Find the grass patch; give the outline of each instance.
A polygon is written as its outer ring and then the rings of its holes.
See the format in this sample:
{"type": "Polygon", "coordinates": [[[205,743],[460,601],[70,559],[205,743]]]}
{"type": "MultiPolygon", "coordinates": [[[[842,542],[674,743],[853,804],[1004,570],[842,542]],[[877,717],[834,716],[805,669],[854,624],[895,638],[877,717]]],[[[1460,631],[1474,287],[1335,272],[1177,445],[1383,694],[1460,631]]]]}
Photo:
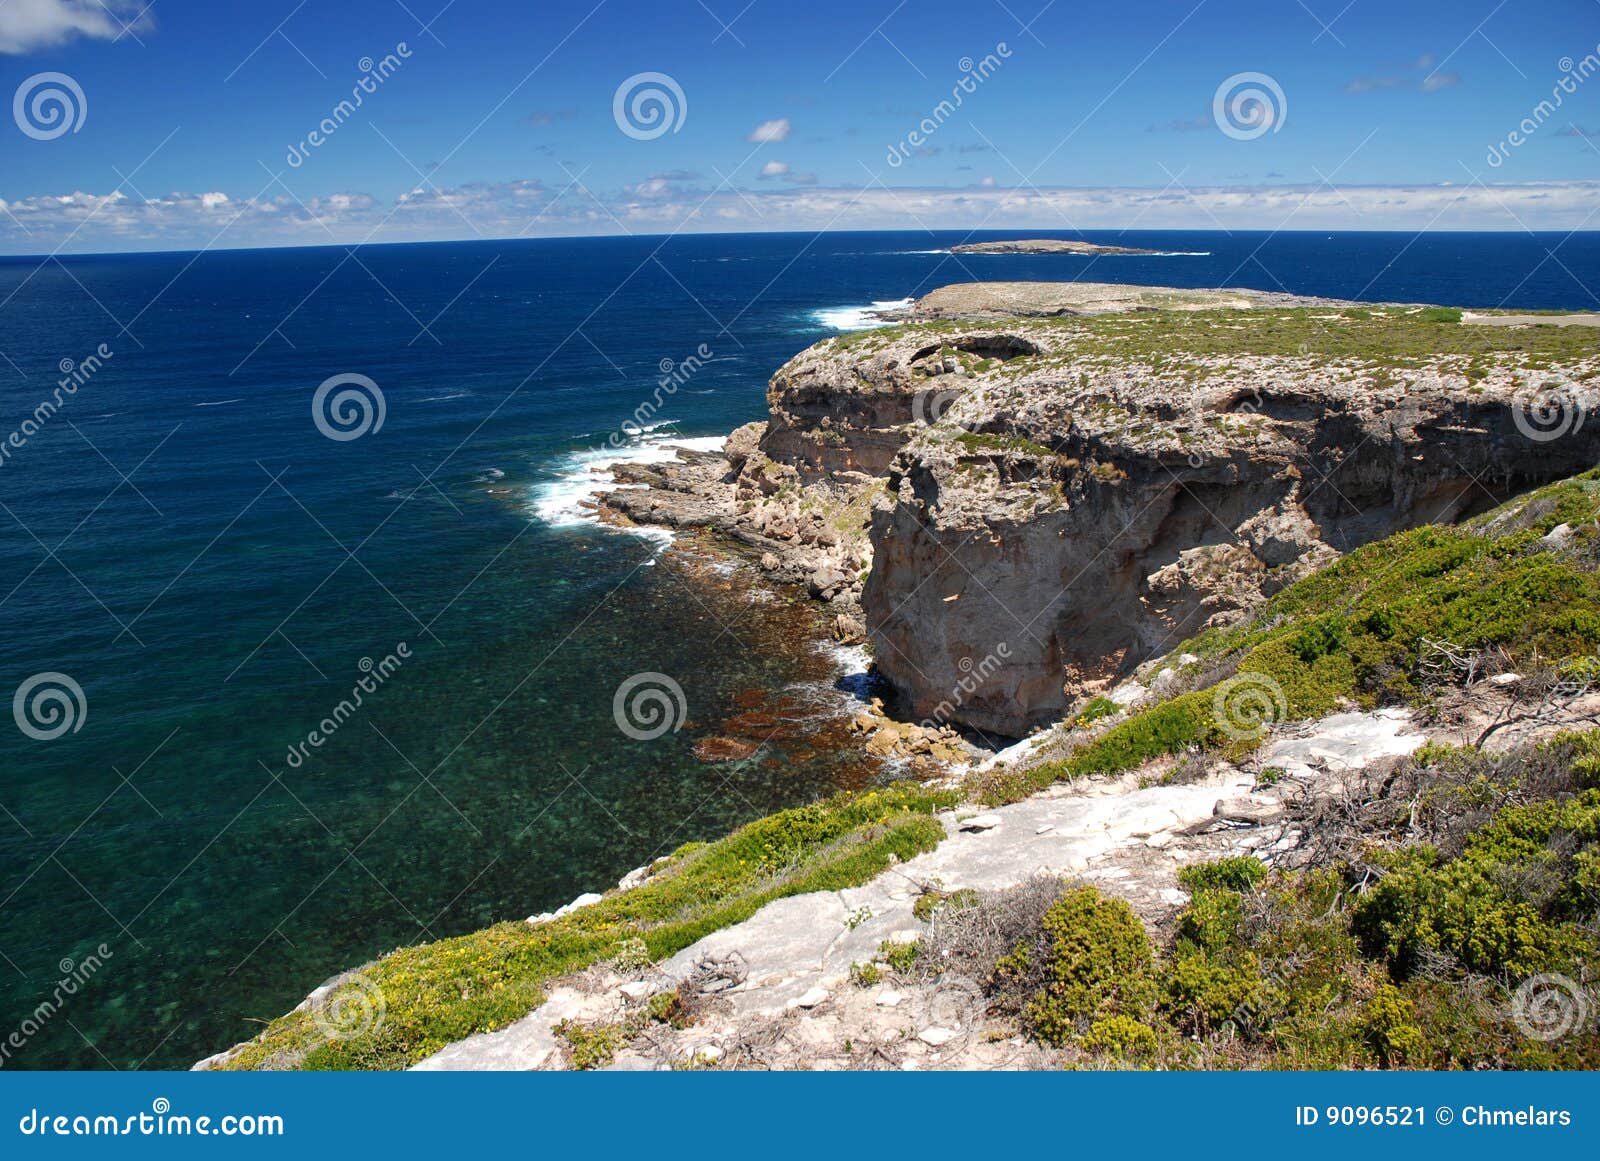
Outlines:
{"type": "Polygon", "coordinates": [[[224,1066],[230,1068],[401,1069],[464,1037],[505,1027],[543,1003],[547,982],[644,944],[650,959],[659,962],[714,931],[743,921],[772,899],[814,891],[835,891],[865,883],[888,867],[892,858],[908,859],[939,844],[945,832],[932,813],[954,806],[958,795],[902,783],[783,812],[753,822],[716,842],[683,849],[655,879],[547,924],[505,923],[468,935],[398,950],[362,970],[364,995],[381,998],[375,1017],[344,1033],[314,1010],[295,1011],[277,1020],[224,1066]]]}

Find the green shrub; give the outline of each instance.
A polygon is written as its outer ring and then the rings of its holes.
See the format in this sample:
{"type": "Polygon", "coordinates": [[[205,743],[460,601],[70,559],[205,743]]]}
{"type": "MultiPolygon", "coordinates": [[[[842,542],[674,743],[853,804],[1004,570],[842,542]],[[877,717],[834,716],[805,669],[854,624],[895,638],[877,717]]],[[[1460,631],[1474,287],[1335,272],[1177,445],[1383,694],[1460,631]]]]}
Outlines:
{"type": "Polygon", "coordinates": [[[1399,978],[1407,977],[1432,954],[1445,953],[1473,972],[1518,978],[1561,967],[1591,945],[1579,923],[1593,912],[1600,895],[1600,791],[1585,791],[1579,798],[1505,808],[1468,840],[1460,857],[1445,862],[1433,847],[1421,845],[1383,856],[1385,874],[1354,908],[1353,927],[1368,954],[1387,957],[1399,978]]]}
{"type": "Polygon", "coordinates": [[[1093,1022],[1081,1040],[1083,1049],[1091,1052],[1104,1053],[1120,1059],[1134,1061],[1146,1060],[1156,1054],[1159,1044],[1157,1032],[1149,1026],[1125,1015],[1115,1015],[1093,1022]]]}
{"type": "Polygon", "coordinates": [[[849,975],[851,982],[860,987],[870,987],[878,983],[882,977],[881,969],[874,963],[868,962],[866,963],[854,963],[850,966],[849,975]]]}
{"type": "Polygon", "coordinates": [[[556,1025],[554,1031],[567,1042],[569,1059],[575,1070],[589,1070],[606,1067],[626,1041],[626,1030],[619,1024],[611,1024],[588,1026],[567,1020],[556,1025]]]}
{"type": "Polygon", "coordinates": [[[1164,976],[1164,1005],[1179,1029],[1192,1034],[1204,1034],[1221,1026],[1241,1010],[1258,1008],[1263,998],[1263,987],[1257,957],[1245,951],[1227,959],[1198,948],[1180,950],[1164,976]]]}
{"type": "Polygon", "coordinates": [[[1394,985],[1384,985],[1362,1008],[1359,1024],[1364,1041],[1383,1068],[1397,1067],[1421,1062],[1424,1050],[1424,1038],[1413,1004],[1394,985]]]}
{"type": "Polygon", "coordinates": [[[401,949],[362,969],[385,998],[386,1018],[347,1037],[331,1039],[321,1034],[314,1012],[299,1010],[280,1018],[226,1063],[228,1068],[403,1068],[457,1040],[508,1025],[543,1003],[548,981],[622,954],[637,957],[641,940],[651,961],[660,962],[711,933],[744,920],[772,900],[791,895],[859,886],[892,865],[937,846],[946,836],[932,812],[956,805],[956,794],[903,783],[864,792],[837,795],[823,803],[760,819],[713,843],[680,848],[668,866],[644,884],[546,924],[504,923],[475,933],[401,949]]]}
{"type": "Polygon", "coordinates": [[[996,976],[1029,975],[1038,966],[1045,983],[1023,1010],[1023,1023],[1040,1041],[1063,1045],[1097,1021],[1121,1015],[1137,1021],[1147,1014],[1156,998],[1152,952],[1144,927],[1125,902],[1106,898],[1090,886],[1070,890],[1046,912],[1037,944],[1022,943],[996,965],[996,976]]]}
{"type": "Polygon", "coordinates": [[[1226,858],[1206,863],[1189,865],[1180,869],[1177,876],[1179,883],[1192,893],[1205,890],[1222,889],[1240,892],[1251,890],[1267,876],[1267,868],[1259,859],[1249,855],[1226,858]]]}
{"type": "Polygon", "coordinates": [[[1208,889],[1196,893],[1187,907],[1180,913],[1176,927],[1177,938],[1209,952],[1220,952],[1236,942],[1243,919],[1241,896],[1235,891],[1208,889]]]}
{"type": "Polygon", "coordinates": [[[1116,714],[1120,708],[1116,703],[1105,697],[1097,696],[1086,703],[1076,716],[1075,723],[1081,725],[1086,725],[1096,721],[1116,714]]]}
{"type": "Polygon", "coordinates": [[[920,952],[920,941],[901,942],[893,941],[884,941],[879,947],[879,954],[892,970],[902,975],[909,974],[914,967],[920,952]]]}

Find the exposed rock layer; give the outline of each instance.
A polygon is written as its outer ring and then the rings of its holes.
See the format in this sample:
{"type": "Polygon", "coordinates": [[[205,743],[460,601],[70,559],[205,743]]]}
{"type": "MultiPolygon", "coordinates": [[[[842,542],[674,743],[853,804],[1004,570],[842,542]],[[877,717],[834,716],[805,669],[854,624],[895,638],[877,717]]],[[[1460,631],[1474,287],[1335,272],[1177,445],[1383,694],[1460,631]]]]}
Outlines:
{"type": "Polygon", "coordinates": [[[1235,620],[1271,593],[1354,546],[1424,522],[1458,520],[1526,487],[1583,470],[1600,460],[1600,426],[1580,422],[1600,368],[1600,337],[1582,328],[1493,328],[1461,327],[1449,313],[1407,308],[1343,310],[1262,293],[1054,284],[983,284],[939,290],[918,304],[913,325],[826,341],[797,355],[771,378],[768,423],[740,429],[721,457],[634,473],[654,489],[612,494],[609,507],[635,520],[716,526],[761,552],[766,566],[838,605],[846,636],[863,621],[880,669],[904,695],[910,716],[1012,736],[1059,719],[1075,697],[1101,689],[1199,630],[1235,620]],[[1125,312],[1110,318],[1021,318],[1108,311],[1125,312]]]}

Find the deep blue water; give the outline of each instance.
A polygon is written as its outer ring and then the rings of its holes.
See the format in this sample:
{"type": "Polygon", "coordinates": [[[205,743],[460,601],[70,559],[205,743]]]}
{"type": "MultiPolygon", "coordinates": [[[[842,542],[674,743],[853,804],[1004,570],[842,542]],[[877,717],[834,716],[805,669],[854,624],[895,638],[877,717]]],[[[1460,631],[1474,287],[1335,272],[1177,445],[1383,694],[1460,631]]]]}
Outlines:
{"type": "Polygon", "coordinates": [[[1367,299],[1536,308],[1595,308],[1600,236],[1160,233],[1084,234],[1085,238],[1206,255],[1162,258],[953,257],[929,252],[969,238],[956,232],[558,240],[72,258],[0,260],[0,444],[16,431],[0,471],[0,695],[45,672],[71,676],[88,706],[75,731],[38,741],[0,717],[0,1040],[104,943],[111,955],[49,1021],[1,1060],[6,1067],[178,1066],[244,1037],[331,974],[393,947],[547,909],[683,842],[872,775],[855,757],[822,747],[776,745],[737,768],[697,762],[692,741],[766,694],[828,702],[832,663],[793,647],[796,611],[781,625],[728,578],[678,565],[640,537],[542,517],[654,393],[666,367],[699,360],[663,398],[655,436],[714,437],[763,414],[766,377],[788,356],[831,332],[814,312],[900,299],[967,279],[1074,279],[1190,286],[1232,285],[1367,299]],[[681,731],[644,742],[616,729],[611,698],[624,678],[651,669],[681,682],[690,717],[681,731]],[[338,374],[367,375],[383,393],[384,424],[351,441],[327,438],[312,420],[313,392],[338,374]],[[411,653],[328,739],[291,764],[287,754],[401,641],[411,653]],[[79,366],[104,345],[109,354],[52,415],[30,422],[71,361],[79,366]]]}

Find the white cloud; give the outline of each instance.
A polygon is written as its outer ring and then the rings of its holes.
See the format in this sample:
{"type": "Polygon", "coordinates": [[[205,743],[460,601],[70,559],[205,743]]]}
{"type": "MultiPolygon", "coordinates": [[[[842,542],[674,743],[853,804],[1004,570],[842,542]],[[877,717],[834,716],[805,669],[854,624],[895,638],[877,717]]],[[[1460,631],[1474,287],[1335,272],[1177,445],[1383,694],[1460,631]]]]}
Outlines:
{"type": "Polygon", "coordinates": [[[113,40],[123,35],[125,30],[137,33],[152,26],[149,10],[127,0],[0,0],[0,53],[16,55],[60,44],[76,36],[113,40]]]}
{"type": "Polygon", "coordinates": [[[755,127],[747,137],[747,141],[753,143],[772,143],[781,142],[787,139],[791,131],[791,121],[787,118],[780,118],[763,122],[755,127]]]}
{"type": "Polygon", "coordinates": [[[0,253],[45,254],[72,234],[68,252],[227,246],[231,247],[602,234],[790,229],[997,228],[1006,229],[1077,228],[1280,229],[1573,229],[1586,225],[1600,199],[1600,181],[1465,185],[1433,184],[1377,186],[1221,186],[1180,189],[1108,187],[1007,188],[988,183],[966,187],[841,188],[815,186],[810,175],[787,172],[770,185],[743,190],[690,188],[661,175],[614,191],[549,188],[536,181],[481,183],[436,189],[423,186],[388,202],[356,191],[311,198],[235,199],[218,192],[171,194],[146,201],[120,192],[100,196],[83,191],[0,202],[0,253]]]}
{"type": "Polygon", "coordinates": [[[761,168],[759,176],[763,179],[784,176],[790,172],[790,167],[785,163],[774,159],[765,163],[761,168]]]}

